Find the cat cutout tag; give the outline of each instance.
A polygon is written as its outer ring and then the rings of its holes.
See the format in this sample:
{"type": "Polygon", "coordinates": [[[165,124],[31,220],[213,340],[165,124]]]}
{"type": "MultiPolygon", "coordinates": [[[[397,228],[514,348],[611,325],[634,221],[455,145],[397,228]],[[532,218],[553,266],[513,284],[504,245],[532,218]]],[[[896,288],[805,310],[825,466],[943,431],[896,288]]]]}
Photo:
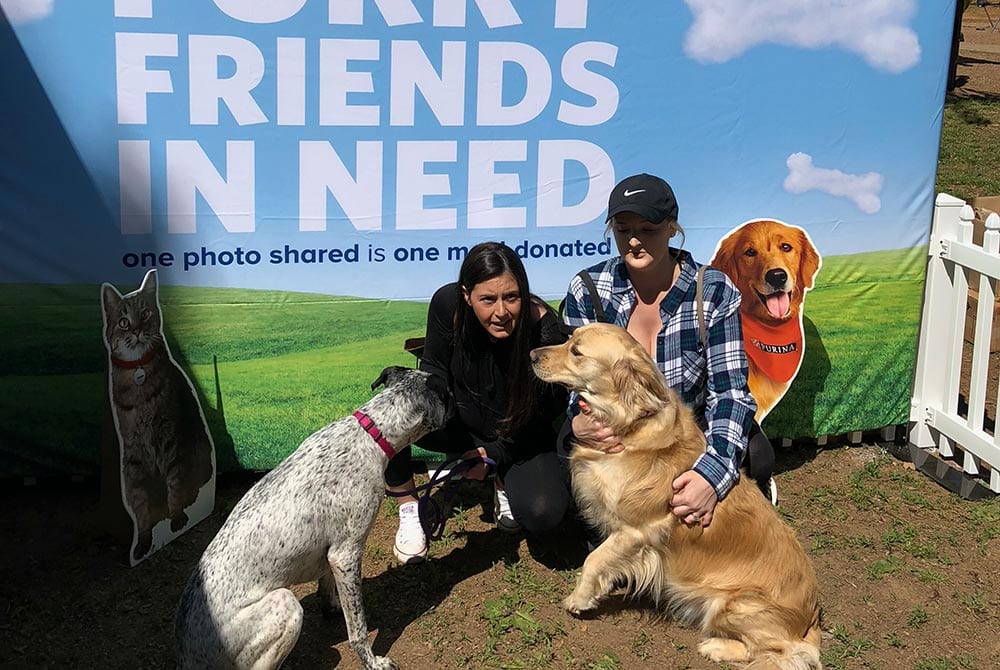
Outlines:
{"type": "Polygon", "coordinates": [[[149,270],[138,289],[125,295],[106,282],[101,288],[104,341],[108,354],[108,390],[119,448],[117,468],[121,474],[122,503],[133,522],[130,561],[134,566],[212,512],[215,495],[215,455],[213,442],[195,388],[184,371],[171,356],[163,330],[163,312],[160,306],[156,270],[149,270]]]}

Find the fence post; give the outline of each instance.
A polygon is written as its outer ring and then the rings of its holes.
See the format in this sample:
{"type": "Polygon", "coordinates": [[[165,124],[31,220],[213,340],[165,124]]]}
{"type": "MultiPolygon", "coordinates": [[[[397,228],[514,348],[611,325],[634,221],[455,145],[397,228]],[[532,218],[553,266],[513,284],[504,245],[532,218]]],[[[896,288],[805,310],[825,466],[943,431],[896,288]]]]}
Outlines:
{"type": "MultiPolygon", "coordinates": [[[[958,239],[962,209],[967,206],[964,201],[943,193],[936,196],[929,246],[924,301],[922,312],[910,416],[909,443],[924,449],[935,446],[936,438],[928,424],[930,409],[944,406],[948,385],[942,382],[948,379],[948,356],[932,353],[932,347],[947,341],[949,330],[954,328],[954,274],[950,273],[943,256],[948,247],[949,242],[958,239]]],[[[964,297],[960,304],[965,305],[964,297]]]]}

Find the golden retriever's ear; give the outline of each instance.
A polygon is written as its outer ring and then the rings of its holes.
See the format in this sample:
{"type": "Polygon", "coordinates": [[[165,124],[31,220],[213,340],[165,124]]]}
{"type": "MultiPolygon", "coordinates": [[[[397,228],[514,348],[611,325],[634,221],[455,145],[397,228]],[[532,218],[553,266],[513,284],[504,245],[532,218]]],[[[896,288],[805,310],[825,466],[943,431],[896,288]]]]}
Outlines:
{"type": "Polygon", "coordinates": [[[817,251],[809,239],[805,232],[798,228],[800,237],[799,244],[801,249],[800,258],[800,277],[802,281],[803,289],[809,289],[813,288],[815,276],[819,269],[820,257],[817,251]]]}
{"type": "Polygon", "coordinates": [[[717,252],[708,264],[723,272],[735,282],[736,274],[736,264],[733,257],[735,253],[736,243],[739,236],[737,230],[731,233],[720,242],[717,252]]]}
{"type": "Polygon", "coordinates": [[[627,352],[626,355],[615,363],[611,370],[613,386],[619,395],[619,403],[614,404],[629,416],[611,417],[611,424],[621,423],[627,425],[639,418],[660,411],[667,399],[664,379],[658,369],[648,361],[644,361],[627,352]]]}

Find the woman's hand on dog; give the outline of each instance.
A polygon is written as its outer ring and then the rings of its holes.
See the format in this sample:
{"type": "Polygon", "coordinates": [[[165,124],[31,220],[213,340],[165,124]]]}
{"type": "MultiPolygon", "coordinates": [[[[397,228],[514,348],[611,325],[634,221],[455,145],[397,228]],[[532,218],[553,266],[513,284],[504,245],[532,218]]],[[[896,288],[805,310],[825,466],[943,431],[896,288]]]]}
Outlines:
{"type": "Polygon", "coordinates": [[[705,529],[710,525],[718,498],[714,489],[705,478],[693,470],[689,470],[684,472],[673,481],[672,486],[674,493],[670,501],[671,511],[684,523],[689,526],[700,525],[705,529]]]}
{"type": "Polygon", "coordinates": [[[587,443],[595,448],[608,453],[615,453],[622,450],[619,437],[613,433],[609,427],[593,418],[588,404],[581,398],[578,402],[581,411],[573,417],[571,424],[573,435],[579,440],[587,443]]]}

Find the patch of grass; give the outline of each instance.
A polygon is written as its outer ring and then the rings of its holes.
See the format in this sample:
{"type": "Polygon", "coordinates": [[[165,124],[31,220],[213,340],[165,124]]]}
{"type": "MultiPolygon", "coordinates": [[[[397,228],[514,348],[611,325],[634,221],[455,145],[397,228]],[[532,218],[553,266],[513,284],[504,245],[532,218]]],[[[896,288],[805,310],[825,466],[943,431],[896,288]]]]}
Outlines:
{"type": "Polygon", "coordinates": [[[378,544],[367,544],[365,553],[367,560],[378,563],[387,558],[388,554],[385,548],[378,544]]]}
{"type": "Polygon", "coordinates": [[[950,659],[946,657],[935,657],[921,660],[914,665],[914,670],[957,670],[958,666],[950,659]]]}
{"type": "Polygon", "coordinates": [[[836,540],[832,535],[820,532],[816,532],[811,534],[810,540],[809,553],[814,555],[822,553],[825,551],[834,549],[836,545],[836,540]]]}
{"type": "Polygon", "coordinates": [[[477,659],[483,666],[514,669],[548,668],[555,659],[553,640],[566,634],[560,622],[544,619],[538,612],[538,604],[526,598],[538,595],[531,590],[539,583],[527,575],[530,571],[518,562],[508,566],[503,582],[516,586],[515,590],[484,602],[481,611],[481,618],[486,622],[487,643],[477,659]]]}
{"type": "Polygon", "coordinates": [[[614,653],[609,651],[604,654],[598,659],[590,663],[586,667],[590,670],[619,670],[623,667],[620,660],[618,658],[614,653]]]}
{"type": "Polygon", "coordinates": [[[630,643],[630,649],[633,655],[644,660],[651,658],[652,654],[650,649],[652,638],[647,632],[641,630],[633,637],[630,643]]]}
{"type": "Polygon", "coordinates": [[[828,487],[817,487],[807,493],[803,500],[804,503],[810,506],[818,507],[825,517],[834,519],[839,521],[843,521],[847,519],[847,512],[843,509],[842,502],[843,497],[840,492],[828,487]]]}
{"type": "Polygon", "coordinates": [[[907,626],[914,628],[918,628],[928,622],[929,617],[926,611],[921,607],[917,605],[911,612],[907,620],[907,626]]]}
{"type": "Polygon", "coordinates": [[[991,500],[971,502],[962,510],[965,519],[975,534],[979,543],[984,544],[1000,536],[1000,498],[995,498],[991,500]]]}
{"type": "Polygon", "coordinates": [[[895,648],[901,649],[906,647],[906,645],[895,631],[891,631],[885,635],[887,642],[890,647],[895,648]]]}
{"type": "Polygon", "coordinates": [[[899,571],[903,566],[902,560],[893,556],[878,560],[867,567],[867,574],[870,580],[880,580],[887,575],[893,574],[899,571]]]}
{"type": "Polygon", "coordinates": [[[934,505],[923,495],[914,491],[904,489],[898,493],[901,499],[912,506],[929,510],[934,508],[934,505]]]}
{"type": "Polygon", "coordinates": [[[848,536],[844,538],[845,544],[849,547],[864,549],[873,549],[876,544],[874,538],[864,535],[859,535],[855,536],[848,536]]]}
{"type": "Polygon", "coordinates": [[[859,510],[881,509],[888,501],[887,496],[875,485],[880,477],[882,464],[885,462],[881,459],[876,459],[865,464],[863,468],[853,473],[848,481],[849,486],[848,497],[859,510]]]}
{"type": "Polygon", "coordinates": [[[840,670],[849,666],[844,663],[850,659],[858,659],[863,657],[864,653],[876,647],[874,641],[862,636],[853,637],[843,624],[836,624],[829,630],[834,640],[821,650],[821,659],[825,666],[834,670],[840,670]]]}
{"type": "Polygon", "coordinates": [[[915,574],[920,582],[930,584],[938,584],[946,582],[946,577],[939,572],[938,571],[926,569],[915,570],[915,574]]]}
{"type": "Polygon", "coordinates": [[[917,529],[911,525],[900,522],[895,522],[890,530],[885,533],[882,538],[884,547],[889,550],[902,549],[915,558],[934,559],[939,555],[937,549],[932,545],[919,539],[917,529]]]}
{"type": "Polygon", "coordinates": [[[969,610],[978,615],[984,615],[989,612],[989,608],[986,602],[986,595],[984,591],[980,589],[971,593],[959,596],[959,602],[969,610]]]}
{"type": "Polygon", "coordinates": [[[1000,144],[1000,105],[986,101],[970,99],[949,98],[944,108],[942,135],[935,188],[937,192],[943,192],[967,200],[977,196],[1000,194],[1000,153],[995,150],[1000,144]]]}

